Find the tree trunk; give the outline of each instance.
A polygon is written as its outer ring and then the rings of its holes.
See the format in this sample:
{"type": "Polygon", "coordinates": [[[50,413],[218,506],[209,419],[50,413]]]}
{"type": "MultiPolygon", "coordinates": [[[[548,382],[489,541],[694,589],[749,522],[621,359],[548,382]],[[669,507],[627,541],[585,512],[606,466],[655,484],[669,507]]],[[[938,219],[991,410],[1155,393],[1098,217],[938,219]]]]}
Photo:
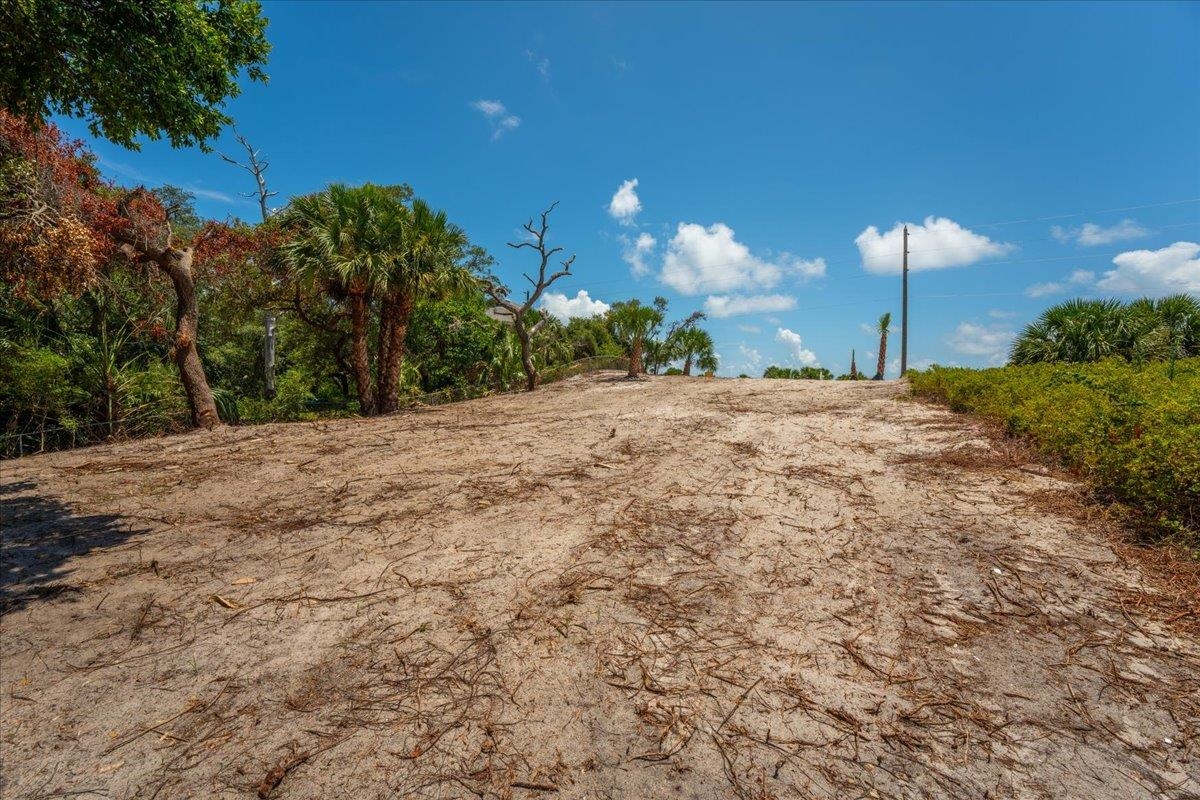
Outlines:
{"type": "Polygon", "coordinates": [[[375,406],[368,350],[369,324],[369,309],[365,292],[356,292],[349,296],[351,323],[351,361],[360,407],[360,414],[371,415],[375,413],[375,406]]]}
{"type": "Polygon", "coordinates": [[[877,364],[877,370],[873,380],[883,380],[886,366],[887,338],[887,332],[881,334],[879,353],[877,364]]]}
{"type": "Polygon", "coordinates": [[[177,307],[173,354],[189,404],[194,425],[210,430],[219,425],[220,421],[212,391],[209,387],[197,347],[198,323],[199,316],[194,282],[191,270],[193,252],[191,248],[181,250],[169,247],[163,251],[154,263],[171,279],[176,295],[177,307]]]}
{"type": "Polygon", "coordinates": [[[408,293],[403,293],[398,296],[386,298],[381,313],[379,380],[377,384],[379,408],[379,413],[391,413],[397,410],[399,403],[400,376],[406,347],[405,340],[414,305],[414,297],[408,293]]]}
{"type": "Polygon", "coordinates": [[[537,371],[532,358],[531,337],[523,322],[517,315],[514,319],[514,325],[521,347],[521,354],[522,364],[526,377],[526,390],[531,392],[537,389],[540,382],[540,376],[537,371]]]}
{"type": "Polygon", "coordinates": [[[693,357],[690,352],[685,359],[683,370],[683,376],[690,376],[691,372],[692,362],[693,357]]]}
{"type": "Polygon", "coordinates": [[[635,378],[639,376],[643,370],[642,354],[643,350],[643,343],[641,337],[635,337],[632,343],[628,377],[635,378]]]}

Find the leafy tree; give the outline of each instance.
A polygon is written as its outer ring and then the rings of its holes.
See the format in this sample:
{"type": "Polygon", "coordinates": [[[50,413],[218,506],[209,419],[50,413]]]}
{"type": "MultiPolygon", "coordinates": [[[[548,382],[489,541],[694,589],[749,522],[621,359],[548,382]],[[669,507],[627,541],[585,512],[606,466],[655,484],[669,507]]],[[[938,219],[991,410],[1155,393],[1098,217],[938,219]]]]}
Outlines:
{"type": "Polygon", "coordinates": [[[5,112],[0,112],[0,172],[7,177],[0,191],[0,277],[12,282],[16,294],[33,303],[50,302],[63,297],[77,297],[100,282],[117,263],[147,266],[169,280],[175,294],[175,325],[171,350],[196,425],[212,429],[221,419],[198,352],[199,311],[193,271],[195,232],[173,229],[172,219],[190,208],[189,198],[177,190],[165,189],[160,194],[171,202],[165,206],[158,195],[140,188],[126,193],[101,181],[83,145],[64,141],[56,127],[46,124],[37,129],[5,112]]]}
{"type": "Polygon", "coordinates": [[[205,145],[231,120],[220,110],[227,99],[240,94],[239,77],[244,73],[253,81],[266,82],[263,70],[270,48],[265,37],[266,23],[257,0],[106,0],[100,3],[71,0],[5,0],[0,17],[3,45],[0,49],[0,104],[11,113],[37,123],[54,113],[86,118],[92,134],[137,150],[136,137],[144,135],[153,140],[166,136],[173,146],[205,145]]]}
{"type": "Polygon", "coordinates": [[[629,356],[628,378],[636,378],[644,371],[643,362],[643,353],[645,341],[663,321],[663,310],[657,306],[643,306],[637,298],[627,301],[613,304],[608,313],[608,318],[614,338],[624,345],[629,356]]]}
{"type": "Polygon", "coordinates": [[[624,352],[622,346],[615,340],[604,315],[596,315],[588,318],[571,318],[563,328],[561,334],[571,348],[571,360],[577,360],[600,356],[620,356],[624,352]]]}
{"type": "Polygon", "coordinates": [[[880,342],[877,363],[877,368],[873,380],[883,380],[886,366],[887,342],[890,327],[891,317],[890,312],[886,312],[880,316],[876,326],[876,330],[880,335],[880,342]]]}
{"type": "Polygon", "coordinates": [[[418,373],[421,392],[431,392],[451,388],[468,388],[486,381],[498,337],[503,333],[512,336],[484,313],[483,297],[478,296],[470,299],[419,300],[406,335],[406,350],[418,373]]]}

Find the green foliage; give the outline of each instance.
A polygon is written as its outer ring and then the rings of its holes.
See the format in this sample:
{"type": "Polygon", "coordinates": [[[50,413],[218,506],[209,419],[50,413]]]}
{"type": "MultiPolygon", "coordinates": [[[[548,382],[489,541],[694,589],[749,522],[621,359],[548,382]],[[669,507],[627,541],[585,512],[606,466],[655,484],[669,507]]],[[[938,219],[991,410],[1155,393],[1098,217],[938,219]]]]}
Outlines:
{"type": "Polygon", "coordinates": [[[1200,358],[1183,359],[1176,364],[1150,363],[1139,365],[1115,358],[1089,365],[1039,364],[982,370],[934,367],[925,372],[909,371],[913,393],[947,403],[955,411],[977,413],[1003,421],[1011,434],[1029,436],[1044,452],[1091,480],[1102,497],[1124,504],[1149,533],[1181,535],[1193,547],[1200,548],[1200,358]]]}
{"type": "Polygon", "coordinates": [[[221,110],[227,100],[240,94],[239,80],[243,73],[252,80],[266,82],[263,70],[269,51],[260,4],[254,0],[108,0],[83,4],[74,0],[5,0],[0,18],[0,101],[7,110],[27,119],[44,119],[53,113],[87,118],[92,134],[137,150],[137,137],[144,135],[155,141],[165,135],[174,147],[203,145],[231,121],[221,110]]]}
{"type": "Polygon", "coordinates": [[[805,366],[798,369],[771,365],[764,371],[763,378],[774,379],[796,379],[829,380],[833,379],[832,373],[824,367],[805,366]]]}
{"type": "Polygon", "coordinates": [[[1010,360],[1013,364],[1066,362],[1086,363],[1116,356],[1134,362],[1172,360],[1200,356],[1200,299],[1182,294],[1154,300],[1146,298],[1127,303],[1116,300],[1070,300],[1051,307],[1024,329],[1013,345],[1010,360]]]}
{"type": "Polygon", "coordinates": [[[642,345],[663,322],[665,302],[651,306],[642,305],[638,299],[614,303],[608,312],[607,319],[613,339],[621,343],[628,353],[637,344],[642,345]]]}
{"type": "MultiPolygon", "coordinates": [[[[485,378],[497,337],[503,333],[501,324],[487,317],[481,297],[468,300],[458,299],[424,301],[418,304],[407,332],[407,355],[415,364],[419,379],[418,392],[431,392],[449,388],[462,388],[479,384],[485,378]]],[[[518,353],[516,368],[520,370],[518,353]]]]}

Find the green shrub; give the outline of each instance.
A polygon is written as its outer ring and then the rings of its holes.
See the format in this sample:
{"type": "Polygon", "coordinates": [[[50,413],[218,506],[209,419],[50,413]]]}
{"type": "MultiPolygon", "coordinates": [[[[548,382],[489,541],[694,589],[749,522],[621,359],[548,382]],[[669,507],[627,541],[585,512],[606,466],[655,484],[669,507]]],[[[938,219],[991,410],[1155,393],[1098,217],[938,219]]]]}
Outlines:
{"type": "Polygon", "coordinates": [[[1102,498],[1120,503],[1134,513],[1134,520],[1150,533],[1184,539],[1190,547],[1200,549],[1200,357],[1169,363],[1132,364],[1120,358],[1089,364],[1036,364],[980,370],[934,367],[924,372],[908,372],[913,394],[948,404],[954,411],[975,413],[1002,421],[1010,434],[1029,437],[1042,451],[1091,481],[1102,498]]]}

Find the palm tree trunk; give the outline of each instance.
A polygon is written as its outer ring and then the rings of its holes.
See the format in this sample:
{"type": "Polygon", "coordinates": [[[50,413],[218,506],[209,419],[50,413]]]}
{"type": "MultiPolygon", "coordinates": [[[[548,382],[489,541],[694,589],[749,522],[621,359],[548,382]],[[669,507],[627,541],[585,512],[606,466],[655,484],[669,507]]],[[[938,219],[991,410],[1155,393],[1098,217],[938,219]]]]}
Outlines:
{"type": "Polygon", "coordinates": [[[885,371],[887,347],[887,331],[881,333],[879,352],[877,364],[877,370],[873,380],[883,380],[885,371]]]}
{"type": "Polygon", "coordinates": [[[189,248],[181,250],[169,246],[154,263],[170,278],[176,294],[177,306],[173,354],[190,407],[193,424],[210,430],[221,425],[213,394],[209,386],[197,348],[198,326],[199,315],[194,282],[191,270],[193,251],[189,248]]]}
{"type": "Polygon", "coordinates": [[[372,415],[376,412],[371,376],[368,348],[369,326],[369,309],[365,292],[356,292],[349,296],[351,324],[351,361],[361,414],[372,415]]]}
{"type": "Polygon", "coordinates": [[[639,376],[643,370],[642,354],[643,350],[643,343],[641,337],[634,337],[632,344],[630,362],[629,366],[628,377],[634,378],[639,376]]]}
{"type": "Polygon", "coordinates": [[[381,311],[381,316],[379,380],[377,384],[379,395],[379,413],[391,413],[397,410],[400,386],[400,377],[405,351],[406,334],[414,307],[414,299],[410,293],[402,293],[398,296],[386,298],[381,311]]]}
{"type": "Polygon", "coordinates": [[[691,372],[692,362],[693,357],[691,353],[688,353],[685,360],[683,370],[683,376],[690,376],[691,372]]]}

